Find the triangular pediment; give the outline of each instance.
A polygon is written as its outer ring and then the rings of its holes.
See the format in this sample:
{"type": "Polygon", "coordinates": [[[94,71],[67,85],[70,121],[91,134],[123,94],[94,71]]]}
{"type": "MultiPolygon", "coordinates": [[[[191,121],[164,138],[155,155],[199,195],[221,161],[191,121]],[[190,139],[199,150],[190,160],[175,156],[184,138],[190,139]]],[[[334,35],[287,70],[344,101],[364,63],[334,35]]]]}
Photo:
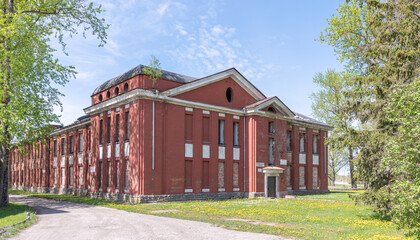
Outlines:
{"type": "Polygon", "coordinates": [[[267,98],[252,104],[246,107],[247,112],[260,111],[264,111],[268,113],[279,114],[289,117],[294,117],[295,113],[288,108],[278,97],[270,97],[272,98],[267,98]],[[274,111],[273,112],[269,111],[270,107],[274,109],[274,111]]]}
{"type": "Polygon", "coordinates": [[[234,68],[232,68],[209,76],[208,76],[174,88],[167,90],[161,93],[169,97],[173,97],[193,90],[225,79],[230,78],[234,80],[238,84],[250,95],[257,101],[267,98],[251,83],[238,71],[234,68]]]}

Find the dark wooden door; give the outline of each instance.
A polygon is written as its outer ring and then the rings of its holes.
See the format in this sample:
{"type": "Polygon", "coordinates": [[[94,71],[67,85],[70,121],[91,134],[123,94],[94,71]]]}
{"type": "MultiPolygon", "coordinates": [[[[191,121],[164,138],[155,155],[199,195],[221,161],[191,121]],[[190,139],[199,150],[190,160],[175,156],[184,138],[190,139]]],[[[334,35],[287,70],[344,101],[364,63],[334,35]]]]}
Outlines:
{"type": "Polygon", "coordinates": [[[267,190],[268,197],[276,197],[276,177],[272,176],[269,176],[267,180],[268,181],[267,186],[268,189],[267,190]]]}

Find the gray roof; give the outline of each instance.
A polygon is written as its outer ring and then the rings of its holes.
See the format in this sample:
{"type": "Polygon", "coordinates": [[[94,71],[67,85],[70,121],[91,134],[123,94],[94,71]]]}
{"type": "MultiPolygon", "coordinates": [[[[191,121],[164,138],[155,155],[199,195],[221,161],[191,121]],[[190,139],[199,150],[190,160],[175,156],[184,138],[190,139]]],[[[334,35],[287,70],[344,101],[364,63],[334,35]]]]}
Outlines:
{"type": "MultiPolygon", "coordinates": [[[[145,66],[143,65],[139,65],[124,73],[105,82],[95,89],[92,95],[96,94],[115,85],[131,78],[135,76],[140,74],[144,74],[144,72],[142,71],[145,66]]],[[[183,84],[196,80],[196,78],[175,73],[162,70],[162,79],[178,82],[183,84]]]]}
{"type": "Polygon", "coordinates": [[[314,119],[299,113],[295,112],[293,113],[295,113],[295,117],[294,118],[298,120],[307,122],[316,124],[325,126],[331,128],[333,128],[333,126],[327,124],[314,119]]]}

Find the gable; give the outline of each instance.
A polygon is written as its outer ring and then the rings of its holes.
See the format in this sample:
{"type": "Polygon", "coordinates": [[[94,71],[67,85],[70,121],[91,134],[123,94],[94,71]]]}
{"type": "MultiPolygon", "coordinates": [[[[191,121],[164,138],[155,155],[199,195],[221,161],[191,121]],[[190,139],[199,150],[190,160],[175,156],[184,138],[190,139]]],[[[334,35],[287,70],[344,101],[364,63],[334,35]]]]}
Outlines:
{"type": "Polygon", "coordinates": [[[172,97],[195,102],[197,102],[236,109],[241,109],[246,106],[256,101],[254,97],[250,94],[232,78],[229,77],[185,92],[183,92],[172,97]]]}
{"type": "Polygon", "coordinates": [[[270,107],[273,108],[274,112],[273,114],[279,114],[290,117],[294,117],[295,113],[288,108],[278,97],[270,97],[272,98],[267,98],[258,102],[254,103],[250,105],[246,106],[247,112],[262,111],[267,112],[265,113],[270,113],[272,112],[268,111],[270,107]]]}

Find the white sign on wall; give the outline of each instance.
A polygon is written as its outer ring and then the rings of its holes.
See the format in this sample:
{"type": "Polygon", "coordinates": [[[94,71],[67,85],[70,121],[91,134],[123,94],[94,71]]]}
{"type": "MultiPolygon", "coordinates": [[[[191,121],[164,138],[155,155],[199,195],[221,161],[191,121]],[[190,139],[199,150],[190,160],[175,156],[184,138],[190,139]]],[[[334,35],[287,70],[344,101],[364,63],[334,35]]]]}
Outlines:
{"type": "Polygon", "coordinates": [[[90,170],[93,174],[95,171],[95,167],[93,165],[90,169],[90,170]]]}
{"type": "Polygon", "coordinates": [[[265,164],[262,162],[256,162],[256,167],[264,167],[265,164]]]}

